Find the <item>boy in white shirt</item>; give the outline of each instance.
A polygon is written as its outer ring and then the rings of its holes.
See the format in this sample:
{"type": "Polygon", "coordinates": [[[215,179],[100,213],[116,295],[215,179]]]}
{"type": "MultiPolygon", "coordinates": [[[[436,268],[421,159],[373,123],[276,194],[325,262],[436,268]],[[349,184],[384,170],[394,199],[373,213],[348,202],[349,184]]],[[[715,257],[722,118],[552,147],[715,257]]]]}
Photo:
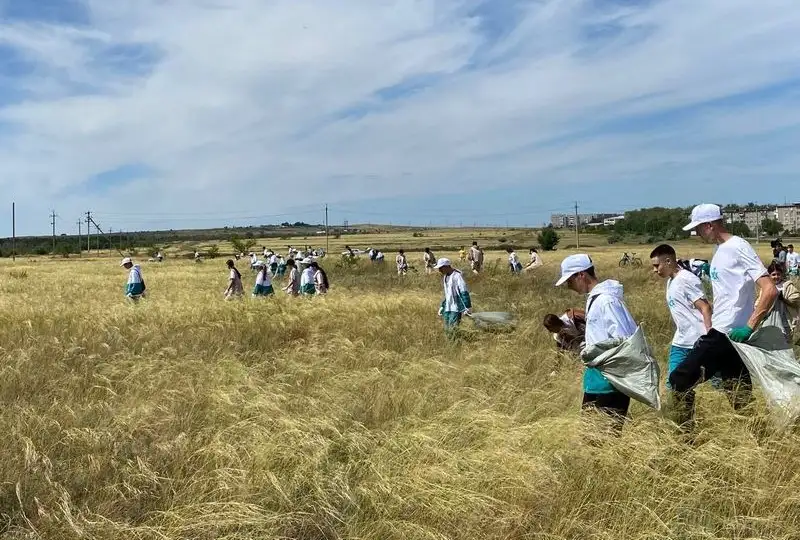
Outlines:
{"type": "Polygon", "coordinates": [[[786,263],[787,271],[790,276],[796,276],[800,275],[800,253],[794,252],[794,246],[791,244],[787,246],[786,263]]]}
{"type": "Polygon", "coordinates": [[[145,296],[146,287],[141,273],[141,269],[139,265],[134,265],[132,261],[129,257],[125,257],[119,265],[129,271],[129,276],[126,285],[126,297],[135,302],[145,296]]]}
{"type": "MultiPolygon", "coordinates": [[[[637,326],[624,303],[623,296],[623,286],[615,280],[598,281],[593,263],[590,257],[584,254],[577,254],[565,258],[561,265],[561,277],[555,286],[567,285],[570,290],[587,296],[585,315],[586,319],[585,338],[585,347],[616,338],[627,339],[635,333],[637,326]]],[[[607,378],[596,368],[587,367],[584,371],[583,382],[583,409],[594,408],[612,417],[620,429],[627,414],[630,402],[630,398],[615,388],[607,378]]]]}
{"type": "Polygon", "coordinates": [[[300,280],[300,293],[304,295],[308,295],[312,296],[316,294],[315,282],[314,277],[316,270],[310,265],[314,262],[310,259],[307,258],[302,261],[302,265],[306,265],[302,272],[300,280]]]}
{"type": "Polygon", "coordinates": [[[469,292],[466,284],[460,271],[453,268],[449,259],[443,258],[437,261],[435,268],[440,272],[443,277],[444,299],[441,304],[439,311],[439,316],[443,318],[445,330],[449,337],[453,337],[456,329],[459,325],[463,315],[471,313],[472,306],[469,292]]]}
{"type": "Polygon", "coordinates": [[[520,261],[518,256],[512,248],[507,248],[508,256],[508,260],[510,269],[513,274],[516,274],[522,271],[522,265],[520,261]]]}
{"type": "Polygon", "coordinates": [[[398,275],[406,275],[408,270],[408,266],[407,259],[405,255],[404,250],[400,249],[396,257],[396,263],[397,271],[398,275]]]}
{"type": "Polygon", "coordinates": [[[702,239],[717,246],[710,265],[710,278],[713,289],[713,304],[712,329],[698,341],[686,359],[670,373],[669,382],[675,392],[687,392],[700,382],[716,374],[722,379],[722,385],[732,406],[737,410],[747,405],[752,399],[750,374],[730,341],[746,342],[768,314],[778,296],[778,290],[770,278],[764,265],[749,243],[737,236],[730,234],[725,227],[720,207],[713,204],[701,204],[694,208],[691,215],[691,222],[684,230],[695,230],[702,239]],[[762,290],[756,304],[756,285],[762,290]]]}
{"type": "MultiPolygon", "coordinates": [[[[667,280],[666,295],[667,305],[676,327],[669,354],[668,375],[688,357],[697,341],[712,329],[712,309],[706,298],[700,278],[693,273],[679,266],[677,256],[673,247],[665,244],[657,247],[650,254],[653,271],[660,277],[667,280]]],[[[693,420],[695,395],[693,389],[678,396],[673,394],[673,404],[677,425],[689,427],[693,420]]],[[[672,389],[671,384],[667,382],[668,389],[672,389]]]]}

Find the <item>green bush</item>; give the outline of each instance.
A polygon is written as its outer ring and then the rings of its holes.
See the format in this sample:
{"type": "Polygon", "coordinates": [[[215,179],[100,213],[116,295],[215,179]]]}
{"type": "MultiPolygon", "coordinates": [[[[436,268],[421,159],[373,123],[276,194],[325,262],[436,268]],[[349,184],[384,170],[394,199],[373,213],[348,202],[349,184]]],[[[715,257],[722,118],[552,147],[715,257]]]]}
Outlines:
{"type": "Polygon", "coordinates": [[[556,247],[560,241],[560,237],[552,227],[547,227],[541,231],[538,235],[537,240],[542,249],[546,251],[553,251],[556,247]]]}

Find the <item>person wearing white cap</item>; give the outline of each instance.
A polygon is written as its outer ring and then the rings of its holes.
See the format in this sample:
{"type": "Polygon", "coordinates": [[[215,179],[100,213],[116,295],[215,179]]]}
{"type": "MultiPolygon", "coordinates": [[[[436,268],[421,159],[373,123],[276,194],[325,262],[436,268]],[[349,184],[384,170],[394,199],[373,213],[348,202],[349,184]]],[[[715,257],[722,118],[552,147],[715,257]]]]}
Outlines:
{"type": "Polygon", "coordinates": [[[700,204],[692,210],[690,223],[684,228],[685,232],[695,230],[704,241],[718,246],[712,259],[709,272],[713,291],[712,329],[696,343],[688,357],[669,374],[669,383],[678,392],[687,392],[705,377],[718,374],[734,408],[739,409],[751,400],[751,377],[739,355],[725,336],[736,342],[746,342],[768,314],[778,296],[778,291],[768,274],[766,267],[747,241],[728,232],[724,224],[720,207],[713,204],[700,204]],[[761,290],[761,295],[756,303],[756,284],[761,290]]]}
{"type": "MultiPolygon", "coordinates": [[[[578,293],[587,295],[586,308],[585,347],[616,338],[628,339],[636,332],[637,326],[624,303],[622,284],[614,280],[598,281],[593,263],[590,257],[584,253],[566,257],[561,264],[561,276],[555,286],[567,284],[568,288],[578,293]]],[[[594,408],[616,419],[620,422],[627,416],[630,400],[628,396],[617,390],[598,369],[586,367],[584,372],[582,409],[594,408]]]]}
{"type": "Polygon", "coordinates": [[[305,267],[302,272],[300,280],[300,293],[304,295],[316,295],[315,281],[314,277],[316,270],[311,265],[313,261],[310,258],[302,259],[302,263],[305,267]]]}
{"type": "Polygon", "coordinates": [[[130,271],[126,287],[126,297],[134,301],[137,301],[145,295],[146,287],[141,273],[141,269],[139,265],[134,265],[132,261],[128,256],[121,260],[120,266],[130,271]]]}
{"type": "Polygon", "coordinates": [[[444,321],[445,330],[450,336],[460,323],[463,315],[471,313],[472,305],[470,295],[465,281],[461,272],[453,268],[450,259],[442,258],[438,260],[434,266],[443,276],[444,299],[440,306],[439,315],[444,321]]]}

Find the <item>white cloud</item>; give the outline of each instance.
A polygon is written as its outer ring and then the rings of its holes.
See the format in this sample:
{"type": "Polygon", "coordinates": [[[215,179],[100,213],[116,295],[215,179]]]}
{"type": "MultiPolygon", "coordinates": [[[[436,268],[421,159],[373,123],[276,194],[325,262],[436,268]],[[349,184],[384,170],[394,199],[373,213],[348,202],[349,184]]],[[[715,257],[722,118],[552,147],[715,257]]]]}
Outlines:
{"type": "MultiPolygon", "coordinates": [[[[505,34],[487,36],[476,17],[493,9],[477,0],[371,0],[298,2],[289,0],[182,0],[168,3],[155,0],[87,0],[91,24],[85,27],[9,21],[0,27],[0,41],[28,63],[30,70],[13,75],[13,90],[24,95],[0,106],[0,185],[4,192],[40,212],[56,205],[61,215],[77,215],[87,208],[116,212],[241,211],[267,214],[314,202],[437,193],[447,184],[466,191],[492,184],[561,181],[578,184],[600,177],[657,179],[663,166],[714,175],[724,161],[735,162],[737,172],[780,174],[799,165],[790,152],[774,156],[767,164],[746,152],[753,136],[779,133],[783,141],[798,142],[798,116],[781,112],[796,101],[790,96],[740,100],[672,117],[663,126],[646,116],[691,107],[792,80],[800,66],[800,10],[789,0],[724,0],[623,3],[576,0],[520,1],[519,19],[505,34]],[[147,164],[156,176],[96,193],[84,192],[89,177],[130,163],[147,164]],[[383,101],[378,92],[414,80],[430,83],[406,95],[383,101]]],[[[41,232],[47,222],[37,217],[27,226],[41,232]]]]}

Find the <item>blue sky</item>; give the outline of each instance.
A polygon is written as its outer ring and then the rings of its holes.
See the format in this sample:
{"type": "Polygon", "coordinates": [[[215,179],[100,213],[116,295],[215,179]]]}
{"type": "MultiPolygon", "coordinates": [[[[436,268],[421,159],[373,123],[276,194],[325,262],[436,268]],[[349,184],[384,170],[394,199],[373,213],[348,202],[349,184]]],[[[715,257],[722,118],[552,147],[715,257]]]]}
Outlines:
{"type": "Polygon", "coordinates": [[[50,209],[61,215],[60,232],[75,232],[77,218],[92,209],[104,229],[176,228],[321,219],[327,202],[332,223],[538,225],[577,202],[583,211],[612,212],[653,205],[689,205],[699,202],[800,201],[800,10],[794,0],[451,0],[319,0],[311,3],[288,0],[0,0],[0,184],[8,210],[0,210],[0,235],[10,234],[10,202],[17,201],[19,234],[48,234],[50,209]]]}

